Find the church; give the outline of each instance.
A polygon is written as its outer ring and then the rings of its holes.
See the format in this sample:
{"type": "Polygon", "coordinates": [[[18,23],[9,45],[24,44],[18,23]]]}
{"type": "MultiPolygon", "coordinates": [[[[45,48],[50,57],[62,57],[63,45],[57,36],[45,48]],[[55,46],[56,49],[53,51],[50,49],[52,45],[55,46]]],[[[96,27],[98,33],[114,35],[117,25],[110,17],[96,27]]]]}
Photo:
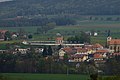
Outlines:
{"type": "Polygon", "coordinates": [[[107,40],[107,45],[109,49],[116,53],[119,52],[120,52],[120,39],[112,39],[112,37],[108,37],[107,40]]]}

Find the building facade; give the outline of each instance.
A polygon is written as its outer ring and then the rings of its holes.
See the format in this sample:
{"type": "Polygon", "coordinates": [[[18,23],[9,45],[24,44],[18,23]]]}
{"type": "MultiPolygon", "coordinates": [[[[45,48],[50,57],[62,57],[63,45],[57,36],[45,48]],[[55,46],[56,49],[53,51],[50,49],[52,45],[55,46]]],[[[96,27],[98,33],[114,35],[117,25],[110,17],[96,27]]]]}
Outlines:
{"type": "Polygon", "coordinates": [[[114,52],[120,52],[120,39],[112,39],[112,37],[108,37],[107,40],[107,45],[110,50],[114,52]]]}

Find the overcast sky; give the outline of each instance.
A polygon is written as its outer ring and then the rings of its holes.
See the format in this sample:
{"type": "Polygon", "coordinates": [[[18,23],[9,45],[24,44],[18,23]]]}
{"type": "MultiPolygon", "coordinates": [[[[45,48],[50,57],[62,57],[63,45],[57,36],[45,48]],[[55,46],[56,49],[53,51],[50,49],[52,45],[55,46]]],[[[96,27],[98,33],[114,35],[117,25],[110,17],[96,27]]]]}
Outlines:
{"type": "Polygon", "coordinates": [[[0,2],[8,1],[12,1],[10,0],[0,0],[0,2]]]}

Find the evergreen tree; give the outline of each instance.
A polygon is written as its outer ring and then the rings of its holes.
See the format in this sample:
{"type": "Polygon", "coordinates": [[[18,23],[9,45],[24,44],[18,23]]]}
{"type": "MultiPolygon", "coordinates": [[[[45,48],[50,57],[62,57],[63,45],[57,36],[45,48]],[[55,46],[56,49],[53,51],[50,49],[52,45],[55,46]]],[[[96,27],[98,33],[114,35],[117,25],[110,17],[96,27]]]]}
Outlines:
{"type": "Polygon", "coordinates": [[[51,46],[49,46],[48,49],[48,55],[52,56],[53,51],[52,50],[51,46]]]}
{"type": "Polygon", "coordinates": [[[107,36],[108,38],[111,34],[111,31],[109,29],[108,32],[107,36]]]}
{"type": "Polygon", "coordinates": [[[34,37],[30,34],[29,36],[28,34],[28,38],[31,39],[34,37]]]}
{"type": "Polygon", "coordinates": [[[10,40],[11,40],[11,36],[10,32],[7,31],[4,36],[5,38],[4,39],[5,41],[10,40]]]}
{"type": "Polygon", "coordinates": [[[48,53],[47,50],[46,46],[44,46],[43,54],[42,52],[43,57],[46,57],[48,53]]]}
{"type": "Polygon", "coordinates": [[[86,43],[90,43],[90,36],[83,32],[81,32],[81,34],[73,37],[69,37],[67,40],[68,42],[77,43],[83,43],[81,44],[86,43]]]}

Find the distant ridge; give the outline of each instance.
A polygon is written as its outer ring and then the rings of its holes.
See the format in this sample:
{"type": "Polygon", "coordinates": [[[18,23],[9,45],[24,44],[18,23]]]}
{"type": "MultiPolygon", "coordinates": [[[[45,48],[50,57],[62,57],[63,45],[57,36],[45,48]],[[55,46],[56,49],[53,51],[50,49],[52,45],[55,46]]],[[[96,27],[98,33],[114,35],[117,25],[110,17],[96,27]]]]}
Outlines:
{"type": "MultiPolygon", "coordinates": [[[[11,2],[5,2],[0,4],[0,16],[2,16],[11,15],[12,17],[12,14],[21,15],[26,14],[27,15],[36,14],[40,13],[39,14],[56,14],[60,13],[77,14],[88,14],[99,15],[103,15],[107,14],[112,15],[120,14],[120,0],[15,0],[11,2]],[[47,12],[48,10],[48,13],[47,12]],[[22,13],[23,11],[23,14],[22,13]],[[3,14],[4,12],[4,15],[3,14]]],[[[8,1],[6,0],[0,0],[3,1],[8,1]]]]}
{"type": "Polygon", "coordinates": [[[120,0],[12,0],[14,1],[9,1],[0,3],[0,20],[13,20],[20,19],[22,18],[31,20],[32,19],[36,19],[41,18],[39,19],[44,19],[49,18],[46,20],[48,20],[52,18],[57,18],[61,16],[62,17],[66,17],[66,16],[70,18],[73,18],[74,16],[85,15],[120,15],[120,0]]]}

